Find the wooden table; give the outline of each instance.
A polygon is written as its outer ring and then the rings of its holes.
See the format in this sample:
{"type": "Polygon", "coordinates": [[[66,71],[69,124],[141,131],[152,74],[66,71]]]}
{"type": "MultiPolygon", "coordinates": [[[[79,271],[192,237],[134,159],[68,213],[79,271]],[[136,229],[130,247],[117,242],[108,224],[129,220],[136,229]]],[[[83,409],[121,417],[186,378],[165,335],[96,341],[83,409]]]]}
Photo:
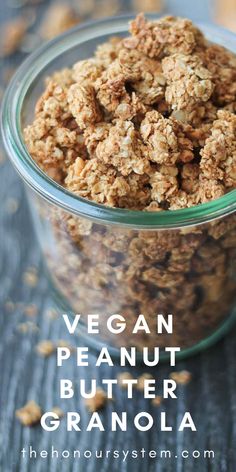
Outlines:
{"type": "MultiPolygon", "coordinates": [[[[41,340],[51,340],[66,339],[71,343],[61,318],[54,319],[49,316],[54,305],[45,275],[40,253],[35,237],[22,184],[8,162],[3,162],[0,168],[0,337],[0,472],[93,472],[133,472],[193,472],[236,472],[236,329],[209,351],[178,364],[178,369],[186,369],[192,373],[193,379],[188,385],[179,387],[178,399],[164,402],[160,409],[152,407],[138,392],[134,401],[127,401],[122,389],[117,393],[115,402],[110,402],[101,415],[108,432],[66,432],[65,420],[62,420],[60,429],[52,433],[44,432],[40,426],[32,428],[22,427],[15,417],[15,410],[33,398],[46,411],[57,405],[65,411],[77,411],[81,413],[83,425],[87,423],[89,416],[78,394],[71,400],[59,400],[58,387],[60,378],[69,377],[77,383],[80,377],[101,379],[105,377],[115,378],[120,368],[76,368],[73,360],[60,369],[56,368],[56,359],[54,355],[46,359],[35,353],[35,346],[41,340]],[[80,458],[75,460],[43,458],[23,459],[20,451],[24,448],[28,449],[30,444],[38,453],[42,450],[50,450],[53,445],[58,451],[79,449],[82,453],[90,448],[93,452],[101,449],[112,450],[171,450],[172,459],[154,460],[145,455],[142,460],[130,459],[126,462],[110,458],[100,460],[80,458]],[[159,423],[159,410],[167,411],[169,423],[174,427],[173,432],[159,432],[158,427],[148,433],[137,432],[131,421],[127,432],[111,433],[109,425],[111,411],[127,411],[130,419],[140,411],[150,411],[159,423]],[[191,412],[198,428],[198,432],[178,433],[176,427],[182,414],[186,410],[191,412]],[[38,283],[35,288],[23,282],[23,275],[32,265],[38,270],[38,283]],[[215,451],[215,460],[208,460],[201,457],[197,460],[190,456],[193,450],[205,451],[211,449],[215,451]],[[189,451],[190,457],[186,460],[180,457],[182,449],[189,451]],[[27,307],[32,304],[38,308],[36,314],[31,310],[27,307]]],[[[180,1],[166,2],[173,7],[174,13],[195,15],[189,1],[180,1]]],[[[208,20],[210,12],[207,2],[198,1],[195,12],[198,19],[208,20]]],[[[171,369],[166,365],[162,365],[154,371],[154,376],[160,381],[168,376],[171,369]]],[[[16,65],[23,59],[21,54],[5,62],[1,71],[2,79],[9,66],[16,65]]],[[[12,16],[15,11],[1,3],[1,21],[12,16]]],[[[46,5],[42,3],[38,7],[38,16],[42,13],[46,5]]],[[[94,356],[91,352],[91,365],[94,361],[94,356]]],[[[74,343],[82,343],[78,338],[74,343]]]]}

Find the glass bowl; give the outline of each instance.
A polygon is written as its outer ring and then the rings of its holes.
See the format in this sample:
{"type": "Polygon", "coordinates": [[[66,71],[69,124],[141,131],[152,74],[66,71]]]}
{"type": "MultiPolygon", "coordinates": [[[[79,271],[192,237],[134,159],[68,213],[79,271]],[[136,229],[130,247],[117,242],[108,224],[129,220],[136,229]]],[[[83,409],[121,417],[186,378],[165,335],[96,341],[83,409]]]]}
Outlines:
{"type": "MultiPolygon", "coordinates": [[[[145,212],[111,208],[88,201],[69,192],[46,175],[31,158],[25,146],[22,129],[33,120],[35,103],[43,91],[45,78],[57,70],[71,66],[77,61],[92,56],[97,45],[106,41],[112,36],[127,35],[129,16],[94,22],[75,28],[44,45],[28,58],[17,71],[6,92],[2,109],[2,133],[6,152],[25,183],[38,239],[48,267],[48,276],[59,306],[63,311],[71,314],[80,313],[82,319],[80,330],[90,345],[97,347],[108,345],[113,356],[118,355],[120,346],[128,348],[135,346],[137,350],[137,358],[141,360],[143,347],[161,347],[161,359],[166,357],[164,347],[181,347],[180,358],[195,353],[217,341],[230,327],[235,319],[235,286],[236,190],[212,202],[183,210],[156,212],[145,212]],[[156,334],[156,314],[173,314],[173,333],[156,334]],[[120,314],[125,318],[126,329],[118,335],[111,334],[107,327],[107,320],[111,314],[120,314]],[[100,315],[100,332],[95,336],[86,334],[87,314],[96,313],[100,315]],[[144,314],[152,333],[133,334],[133,328],[139,314],[144,314]]],[[[215,26],[199,24],[208,39],[236,52],[236,36],[215,26]]]]}

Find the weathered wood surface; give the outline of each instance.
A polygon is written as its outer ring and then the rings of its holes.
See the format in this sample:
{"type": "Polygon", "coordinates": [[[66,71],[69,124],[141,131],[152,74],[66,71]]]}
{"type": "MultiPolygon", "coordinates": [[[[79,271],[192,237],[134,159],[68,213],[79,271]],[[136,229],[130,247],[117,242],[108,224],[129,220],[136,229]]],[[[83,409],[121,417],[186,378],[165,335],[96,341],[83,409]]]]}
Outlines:
{"type": "MultiPolygon", "coordinates": [[[[173,432],[160,433],[157,428],[148,433],[136,432],[130,420],[130,426],[127,432],[111,433],[109,424],[110,414],[113,409],[119,412],[127,410],[130,419],[140,411],[151,411],[159,422],[159,409],[155,409],[137,393],[135,400],[127,402],[124,392],[120,390],[114,403],[110,403],[101,415],[108,432],[100,433],[72,432],[67,434],[64,419],[59,430],[52,433],[43,432],[40,426],[32,428],[23,428],[15,418],[15,410],[23,405],[32,398],[46,410],[59,405],[65,412],[71,410],[81,412],[82,424],[86,426],[89,416],[78,394],[73,400],[60,401],[58,391],[59,379],[65,377],[71,378],[76,384],[80,377],[93,378],[115,378],[120,368],[86,369],[76,368],[73,361],[60,369],[56,368],[56,359],[54,355],[47,359],[42,358],[35,353],[35,346],[39,340],[46,339],[56,340],[68,338],[62,319],[50,320],[46,312],[53,304],[31,222],[23,186],[7,161],[0,166],[0,353],[0,472],[73,472],[77,471],[86,472],[98,471],[123,472],[139,471],[154,472],[236,472],[236,466],[236,328],[225,339],[207,352],[179,364],[178,369],[184,368],[193,373],[193,380],[189,385],[180,388],[178,400],[165,401],[160,409],[168,412],[168,420],[174,428],[173,432]],[[171,450],[174,458],[167,460],[155,460],[147,458],[125,462],[112,459],[87,460],[82,458],[77,460],[42,458],[31,460],[22,458],[20,451],[30,445],[38,452],[45,449],[49,451],[52,445],[59,451],[79,449],[82,455],[85,450],[139,450],[143,448],[147,450],[171,450]],[[195,433],[177,433],[176,428],[182,413],[186,410],[190,410],[199,430],[195,433]],[[185,460],[180,457],[180,450],[198,450],[202,452],[205,448],[215,450],[216,457],[214,461],[190,458],[185,460]],[[37,267],[39,275],[37,287],[31,288],[23,283],[22,274],[31,266],[37,267]],[[24,307],[33,303],[39,308],[37,315],[31,319],[24,314],[24,307]],[[25,334],[21,332],[21,324],[29,321],[37,325],[38,329],[29,329],[25,334]]],[[[168,366],[162,365],[153,374],[160,380],[167,377],[170,370],[168,366]]],[[[5,2],[1,2],[1,21],[12,15],[13,10],[9,9],[5,2]]],[[[206,19],[205,1],[198,2],[197,15],[206,19]]],[[[184,5],[189,9],[190,2],[177,2],[184,5]]],[[[17,56],[13,61],[16,65],[21,60],[17,56]]],[[[74,339],[75,344],[82,341],[74,339]]],[[[42,3],[40,11],[44,8],[42,3]]]]}

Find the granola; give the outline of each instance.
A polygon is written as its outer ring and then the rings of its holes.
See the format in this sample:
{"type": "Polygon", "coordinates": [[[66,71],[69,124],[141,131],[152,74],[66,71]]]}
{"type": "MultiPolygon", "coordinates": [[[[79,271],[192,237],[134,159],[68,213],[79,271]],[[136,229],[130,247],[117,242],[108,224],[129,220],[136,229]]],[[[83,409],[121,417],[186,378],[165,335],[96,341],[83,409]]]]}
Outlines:
{"type": "Polygon", "coordinates": [[[168,17],[151,22],[139,15],[131,24],[129,39],[114,38],[98,47],[94,57],[77,62],[72,69],[65,69],[54,74],[47,82],[46,90],[37,103],[35,121],[25,131],[25,139],[31,155],[49,176],[80,196],[114,207],[126,207],[139,210],[184,208],[215,199],[234,188],[235,120],[233,104],[236,100],[236,59],[232,53],[217,45],[210,45],[199,30],[187,19],[168,17]],[[226,150],[228,159],[221,157],[221,164],[212,157],[217,145],[223,150],[224,144],[217,136],[217,128],[219,136],[222,132],[227,142],[226,150]],[[132,191],[135,179],[139,187],[138,191],[132,191]]]}
{"type": "Polygon", "coordinates": [[[30,304],[24,307],[24,314],[27,316],[31,317],[35,317],[37,314],[38,313],[38,309],[37,305],[33,304],[30,304]]]}
{"type": "Polygon", "coordinates": [[[192,377],[192,374],[188,371],[184,370],[182,371],[177,372],[173,372],[170,374],[170,378],[174,380],[177,384],[183,385],[187,384],[191,381],[192,377]]]}
{"type": "Polygon", "coordinates": [[[148,373],[146,373],[142,374],[139,378],[138,376],[138,380],[137,387],[136,385],[137,390],[143,391],[145,387],[145,382],[149,380],[152,380],[153,378],[153,376],[152,375],[148,373]]]}
{"type": "Polygon", "coordinates": [[[55,406],[56,407],[53,407],[51,411],[55,414],[60,418],[62,418],[64,415],[65,414],[63,410],[59,407],[55,406]]]}
{"type": "Polygon", "coordinates": [[[220,110],[218,113],[218,119],[213,124],[209,138],[207,139],[204,147],[201,151],[201,157],[202,157],[200,165],[201,173],[201,177],[215,181],[221,182],[224,184],[224,188],[231,190],[236,187],[236,115],[233,114],[227,111],[220,110]]]}
{"type": "Polygon", "coordinates": [[[105,406],[107,402],[107,397],[105,391],[101,388],[97,388],[95,396],[91,398],[89,398],[85,400],[85,404],[87,408],[90,412],[95,412],[100,410],[105,407],[105,406]]]}
{"type": "Polygon", "coordinates": [[[41,26],[40,32],[42,37],[47,40],[51,39],[67,30],[67,29],[71,28],[80,22],[80,19],[72,7],[65,3],[56,4],[51,6],[47,10],[41,26]]]}
{"type": "Polygon", "coordinates": [[[6,23],[2,28],[1,35],[1,41],[2,43],[0,53],[1,56],[9,56],[17,51],[22,42],[27,31],[29,26],[28,21],[22,17],[15,18],[16,19],[6,23]]]}
{"type": "Polygon", "coordinates": [[[36,424],[40,421],[42,415],[42,411],[38,404],[37,403],[33,401],[29,401],[26,405],[16,411],[16,416],[22,424],[22,425],[27,426],[32,426],[36,424]]]}
{"type": "Polygon", "coordinates": [[[37,269],[34,267],[29,267],[23,274],[23,279],[24,283],[30,287],[36,287],[38,283],[38,278],[37,269]]]}
{"type": "Polygon", "coordinates": [[[162,11],[164,4],[163,0],[132,0],[132,3],[134,10],[139,12],[141,10],[146,12],[147,13],[156,13],[162,11]]]}
{"type": "MultiPolygon", "coordinates": [[[[25,141],[30,153],[42,170],[73,194],[96,203],[113,207],[154,213],[188,208],[217,199],[236,188],[236,62],[235,55],[221,46],[209,43],[198,28],[188,19],[169,17],[149,21],[141,14],[130,25],[131,35],[127,38],[113,37],[106,43],[98,45],[93,57],[77,61],[71,69],[67,68],[56,72],[46,80],[46,89],[36,104],[35,119],[24,131],[25,141]]],[[[56,285],[69,301],[75,312],[125,313],[130,325],[139,312],[152,319],[154,312],[174,313],[176,319],[175,333],[170,337],[164,335],[157,340],[155,333],[147,338],[143,335],[134,337],[129,333],[118,339],[104,333],[104,340],[122,345],[134,346],[177,345],[187,348],[211,334],[224,320],[230,311],[235,300],[235,286],[231,264],[235,261],[236,219],[234,215],[196,226],[162,231],[121,228],[101,224],[46,206],[40,200],[40,215],[44,224],[49,224],[51,233],[50,243],[43,243],[56,285]]]]}
{"type": "Polygon", "coordinates": [[[48,357],[52,355],[55,352],[56,348],[52,341],[48,340],[43,340],[39,342],[36,347],[36,350],[39,355],[43,357],[48,357]]]}
{"type": "Polygon", "coordinates": [[[92,11],[92,17],[95,18],[101,18],[113,16],[117,14],[119,12],[120,8],[120,1],[118,0],[108,0],[110,1],[104,0],[99,0],[95,2],[94,7],[92,11]]]}
{"type": "Polygon", "coordinates": [[[152,399],[151,404],[155,407],[159,407],[161,404],[163,400],[162,397],[157,395],[158,396],[156,396],[152,399]]]}
{"type": "Polygon", "coordinates": [[[118,374],[117,378],[117,382],[118,384],[122,389],[127,387],[127,385],[126,381],[133,380],[134,378],[130,372],[122,372],[118,374]]]}
{"type": "Polygon", "coordinates": [[[210,99],[214,89],[211,73],[204,67],[202,62],[197,55],[185,54],[176,53],[164,58],[162,62],[163,72],[168,84],[166,90],[165,96],[166,100],[171,106],[173,110],[187,110],[195,105],[206,102],[210,99]]]}
{"type": "Polygon", "coordinates": [[[130,30],[132,35],[133,36],[125,40],[125,46],[132,49],[138,49],[149,57],[154,58],[162,57],[166,55],[177,53],[189,54],[193,53],[196,49],[204,44],[204,38],[201,32],[193,24],[190,20],[182,18],[178,18],[171,16],[165,17],[153,22],[146,20],[143,14],[139,14],[135,20],[131,22],[131,26],[130,30]]]}

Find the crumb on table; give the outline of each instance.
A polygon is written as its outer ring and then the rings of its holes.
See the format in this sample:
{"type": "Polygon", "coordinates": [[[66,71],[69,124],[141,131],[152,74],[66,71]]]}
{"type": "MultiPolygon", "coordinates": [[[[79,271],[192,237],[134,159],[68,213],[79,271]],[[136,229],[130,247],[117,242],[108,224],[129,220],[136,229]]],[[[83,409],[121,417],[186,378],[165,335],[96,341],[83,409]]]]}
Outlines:
{"type": "Polygon", "coordinates": [[[40,421],[42,415],[42,411],[39,405],[34,401],[29,401],[26,405],[16,411],[16,416],[22,424],[22,425],[27,426],[32,426],[36,424],[40,421]]]}
{"type": "Polygon", "coordinates": [[[192,377],[192,374],[188,371],[184,370],[182,371],[177,372],[173,372],[170,374],[170,378],[174,380],[177,384],[183,385],[187,384],[191,381],[192,377]]]}
{"type": "Polygon", "coordinates": [[[107,401],[107,397],[106,394],[102,388],[97,388],[95,396],[93,398],[85,399],[85,404],[87,408],[90,412],[95,412],[102,409],[106,405],[107,401]]]}
{"type": "Polygon", "coordinates": [[[41,340],[36,346],[36,352],[42,356],[43,357],[48,357],[54,353],[56,349],[56,347],[54,343],[52,341],[48,340],[41,340]]]}

